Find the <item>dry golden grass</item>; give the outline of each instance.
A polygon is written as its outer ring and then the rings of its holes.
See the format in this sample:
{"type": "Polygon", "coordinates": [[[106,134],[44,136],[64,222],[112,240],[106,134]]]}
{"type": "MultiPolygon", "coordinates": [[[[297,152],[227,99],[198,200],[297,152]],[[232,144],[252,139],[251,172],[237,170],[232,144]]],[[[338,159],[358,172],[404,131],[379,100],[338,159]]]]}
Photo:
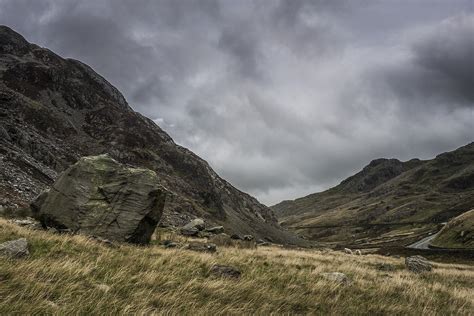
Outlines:
{"type": "Polygon", "coordinates": [[[0,315],[21,314],[81,314],[85,315],[138,314],[200,314],[207,315],[230,314],[334,314],[445,315],[449,314],[466,315],[473,314],[474,298],[474,267],[469,265],[436,264],[433,272],[422,275],[412,274],[404,269],[403,260],[373,255],[353,256],[331,251],[287,250],[275,247],[265,247],[254,249],[219,248],[216,254],[196,253],[181,249],[164,249],[159,246],[139,247],[121,244],[119,248],[109,248],[81,236],[61,236],[19,227],[0,219],[0,242],[21,237],[29,239],[31,255],[27,258],[14,260],[0,257],[0,315]],[[209,274],[210,267],[215,263],[234,265],[242,270],[241,280],[216,278],[209,274]],[[321,277],[321,272],[344,272],[354,281],[349,285],[336,284],[321,277]],[[391,272],[380,272],[376,265],[383,262],[395,265],[397,269],[391,272]]]}

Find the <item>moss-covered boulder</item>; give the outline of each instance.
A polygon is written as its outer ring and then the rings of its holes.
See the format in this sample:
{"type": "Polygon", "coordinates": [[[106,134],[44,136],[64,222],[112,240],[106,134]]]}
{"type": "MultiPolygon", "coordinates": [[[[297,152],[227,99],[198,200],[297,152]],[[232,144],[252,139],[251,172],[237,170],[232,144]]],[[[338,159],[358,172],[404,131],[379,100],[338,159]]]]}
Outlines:
{"type": "Polygon", "coordinates": [[[97,236],[112,240],[143,244],[148,243],[153,232],[161,217],[165,201],[166,190],[160,186],[157,176],[153,170],[132,168],[119,163],[107,155],[100,155],[82,158],[60,175],[50,190],[42,193],[32,204],[32,209],[36,218],[40,220],[43,226],[61,229],[69,229],[77,233],[97,236]]]}

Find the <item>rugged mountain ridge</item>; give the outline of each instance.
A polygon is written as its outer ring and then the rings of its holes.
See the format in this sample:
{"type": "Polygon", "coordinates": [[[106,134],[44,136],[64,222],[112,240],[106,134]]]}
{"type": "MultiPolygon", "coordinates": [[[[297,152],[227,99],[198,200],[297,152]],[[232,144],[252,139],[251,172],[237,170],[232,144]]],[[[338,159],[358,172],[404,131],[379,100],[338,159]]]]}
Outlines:
{"type": "Polygon", "coordinates": [[[42,190],[51,185],[60,172],[83,156],[107,153],[122,163],[149,168],[157,172],[161,182],[172,194],[167,200],[163,218],[163,224],[181,225],[193,217],[200,216],[212,223],[221,224],[231,232],[250,234],[280,242],[299,242],[291,234],[280,229],[273,211],[249,195],[238,190],[216,174],[208,163],[187,149],[175,144],[171,137],[152,121],[133,110],[119,91],[88,66],[76,60],[62,58],[49,50],[30,43],[19,34],[5,26],[0,26],[0,162],[2,166],[0,173],[0,205],[7,207],[25,205],[42,190]]]}
{"type": "Polygon", "coordinates": [[[418,159],[402,162],[396,159],[378,159],[373,161],[359,172],[343,181],[338,185],[326,191],[309,195],[292,201],[284,201],[272,207],[282,224],[314,240],[350,244],[382,244],[386,243],[405,244],[421,235],[438,230],[438,225],[474,207],[474,142],[450,152],[444,153],[431,160],[422,161],[418,159]]]}

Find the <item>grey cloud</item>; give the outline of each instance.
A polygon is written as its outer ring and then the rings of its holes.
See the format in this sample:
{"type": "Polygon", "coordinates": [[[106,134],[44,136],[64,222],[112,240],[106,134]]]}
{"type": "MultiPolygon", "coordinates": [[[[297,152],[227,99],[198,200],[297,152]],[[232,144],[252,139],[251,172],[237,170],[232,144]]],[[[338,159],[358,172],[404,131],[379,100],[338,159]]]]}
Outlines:
{"type": "Polygon", "coordinates": [[[473,57],[474,49],[474,15],[461,15],[451,18],[428,30],[423,31],[411,40],[411,57],[403,63],[395,64],[377,69],[373,69],[374,73],[370,80],[377,81],[382,78],[382,83],[387,83],[389,91],[395,93],[397,98],[406,100],[407,106],[410,102],[412,107],[417,107],[423,111],[427,107],[439,106],[443,107],[474,106],[474,61],[473,57]]]}
{"type": "Polygon", "coordinates": [[[407,159],[414,157],[428,158],[442,151],[451,150],[472,140],[474,134],[472,53],[473,49],[473,13],[469,11],[469,0],[434,1],[428,7],[425,0],[396,1],[302,0],[263,1],[241,0],[178,1],[172,0],[150,1],[102,0],[94,1],[24,0],[0,0],[0,21],[23,33],[28,40],[48,47],[62,55],[85,61],[121,90],[133,108],[154,119],[160,119],[162,126],[178,143],[190,148],[209,162],[221,175],[239,188],[252,194],[269,204],[327,188],[360,169],[371,160],[380,157],[407,159]]]}

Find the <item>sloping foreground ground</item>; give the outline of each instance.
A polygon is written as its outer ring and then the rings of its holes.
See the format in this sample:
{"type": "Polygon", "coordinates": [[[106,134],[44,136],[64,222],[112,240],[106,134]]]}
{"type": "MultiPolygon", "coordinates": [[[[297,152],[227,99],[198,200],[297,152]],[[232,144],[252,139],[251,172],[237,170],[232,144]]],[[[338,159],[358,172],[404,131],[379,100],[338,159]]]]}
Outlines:
{"type": "Polygon", "coordinates": [[[30,243],[30,257],[13,260],[0,257],[0,314],[121,314],[126,313],[167,314],[204,314],[208,315],[229,314],[358,314],[445,315],[450,314],[469,315],[474,309],[474,266],[435,263],[433,272],[419,275],[408,272],[404,267],[402,259],[372,255],[354,256],[331,251],[289,250],[273,247],[253,249],[219,248],[217,253],[211,254],[197,253],[179,249],[165,249],[160,246],[141,247],[121,245],[117,248],[109,248],[80,236],[55,235],[42,231],[29,230],[0,219],[0,242],[25,236],[30,243]],[[212,265],[217,263],[237,266],[242,272],[241,279],[227,279],[211,276],[209,272],[212,265]],[[348,285],[338,284],[324,279],[320,274],[335,271],[345,273],[354,281],[348,285]],[[376,266],[382,263],[394,265],[395,271],[380,271],[376,266]]]}

